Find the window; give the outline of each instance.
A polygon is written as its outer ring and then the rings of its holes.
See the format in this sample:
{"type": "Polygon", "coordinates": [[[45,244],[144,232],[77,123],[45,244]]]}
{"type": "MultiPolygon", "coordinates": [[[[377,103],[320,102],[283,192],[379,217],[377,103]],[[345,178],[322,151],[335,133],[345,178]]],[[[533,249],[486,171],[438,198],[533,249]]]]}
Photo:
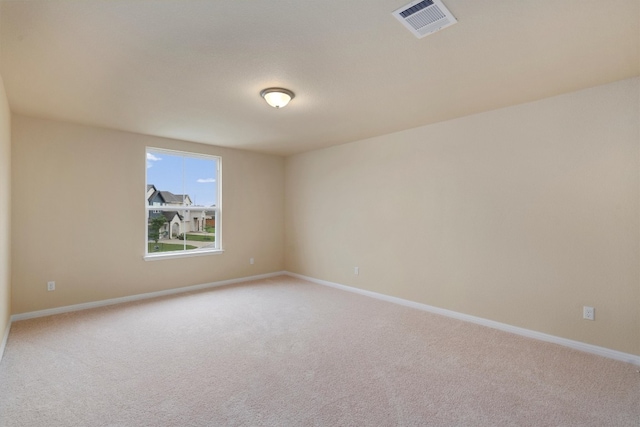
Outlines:
{"type": "Polygon", "coordinates": [[[151,148],[146,149],[146,203],[145,212],[146,220],[145,259],[214,253],[221,252],[221,209],[220,196],[221,158],[213,156],[151,148]]]}

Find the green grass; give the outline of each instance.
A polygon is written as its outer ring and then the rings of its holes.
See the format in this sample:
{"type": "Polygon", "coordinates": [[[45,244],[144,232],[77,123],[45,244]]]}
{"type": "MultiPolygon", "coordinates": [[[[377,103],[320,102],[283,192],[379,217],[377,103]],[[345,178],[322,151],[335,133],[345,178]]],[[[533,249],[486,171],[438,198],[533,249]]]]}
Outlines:
{"type": "MultiPolygon", "coordinates": [[[[179,251],[184,250],[184,246],[180,244],[164,243],[159,242],[158,244],[149,241],[148,246],[148,253],[168,252],[173,251],[179,251]],[[157,245],[158,249],[155,249],[157,245]]],[[[196,246],[190,245],[186,245],[186,250],[192,249],[196,249],[196,246]]]]}
{"type": "Polygon", "coordinates": [[[201,241],[212,242],[216,239],[213,235],[209,236],[207,235],[193,234],[186,234],[186,240],[189,241],[201,241]]]}
{"type": "Polygon", "coordinates": [[[215,233],[215,227],[207,227],[206,226],[205,231],[208,233],[215,233]]]}

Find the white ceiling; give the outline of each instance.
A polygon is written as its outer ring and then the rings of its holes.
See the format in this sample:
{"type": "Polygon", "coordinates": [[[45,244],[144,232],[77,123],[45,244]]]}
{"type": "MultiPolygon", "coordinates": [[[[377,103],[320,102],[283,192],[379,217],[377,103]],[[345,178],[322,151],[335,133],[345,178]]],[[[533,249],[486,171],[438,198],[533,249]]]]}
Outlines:
{"type": "Polygon", "coordinates": [[[417,39],[390,14],[409,0],[234,0],[2,1],[0,28],[0,69],[13,113],[218,145],[285,155],[343,143],[542,98],[640,75],[640,0],[491,0],[443,0],[459,23],[422,39],[417,39]],[[297,97],[283,110],[272,109],[258,96],[262,88],[280,86],[293,90],[297,97]]]}

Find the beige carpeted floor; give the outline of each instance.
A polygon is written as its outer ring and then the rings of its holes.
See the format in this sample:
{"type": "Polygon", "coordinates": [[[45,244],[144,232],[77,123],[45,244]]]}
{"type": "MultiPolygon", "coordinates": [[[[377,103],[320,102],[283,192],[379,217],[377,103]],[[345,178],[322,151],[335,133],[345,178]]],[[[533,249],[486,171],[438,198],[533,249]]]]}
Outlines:
{"type": "Polygon", "coordinates": [[[640,426],[640,377],[635,366],[358,295],[284,276],[223,288],[36,319],[14,322],[0,369],[0,426],[502,426],[640,426]]]}

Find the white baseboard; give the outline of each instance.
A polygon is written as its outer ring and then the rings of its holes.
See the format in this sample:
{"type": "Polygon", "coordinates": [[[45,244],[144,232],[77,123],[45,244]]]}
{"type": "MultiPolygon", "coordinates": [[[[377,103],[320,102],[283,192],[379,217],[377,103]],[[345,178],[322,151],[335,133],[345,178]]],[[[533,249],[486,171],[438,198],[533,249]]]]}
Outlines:
{"type": "Polygon", "coordinates": [[[203,284],[165,290],[123,297],[84,303],[48,309],[11,315],[11,322],[16,321],[29,319],[82,310],[129,302],[195,291],[211,288],[225,286],[238,283],[268,278],[287,274],[286,272],[281,271],[265,274],[234,279],[220,281],[203,284]]]}
{"type": "Polygon", "coordinates": [[[8,338],[11,327],[12,322],[10,319],[9,321],[4,332],[4,334],[1,342],[0,343],[0,362],[2,361],[8,338]]]}
{"type": "Polygon", "coordinates": [[[598,346],[555,336],[486,319],[457,312],[407,300],[378,293],[318,279],[286,271],[285,274],[314,283],[339,289],[363,295],[405,306],[469,322],[531,338],[564,346],[570,348],[620,361],[640,366],[640,356],[622,352],[598,346]]]}

